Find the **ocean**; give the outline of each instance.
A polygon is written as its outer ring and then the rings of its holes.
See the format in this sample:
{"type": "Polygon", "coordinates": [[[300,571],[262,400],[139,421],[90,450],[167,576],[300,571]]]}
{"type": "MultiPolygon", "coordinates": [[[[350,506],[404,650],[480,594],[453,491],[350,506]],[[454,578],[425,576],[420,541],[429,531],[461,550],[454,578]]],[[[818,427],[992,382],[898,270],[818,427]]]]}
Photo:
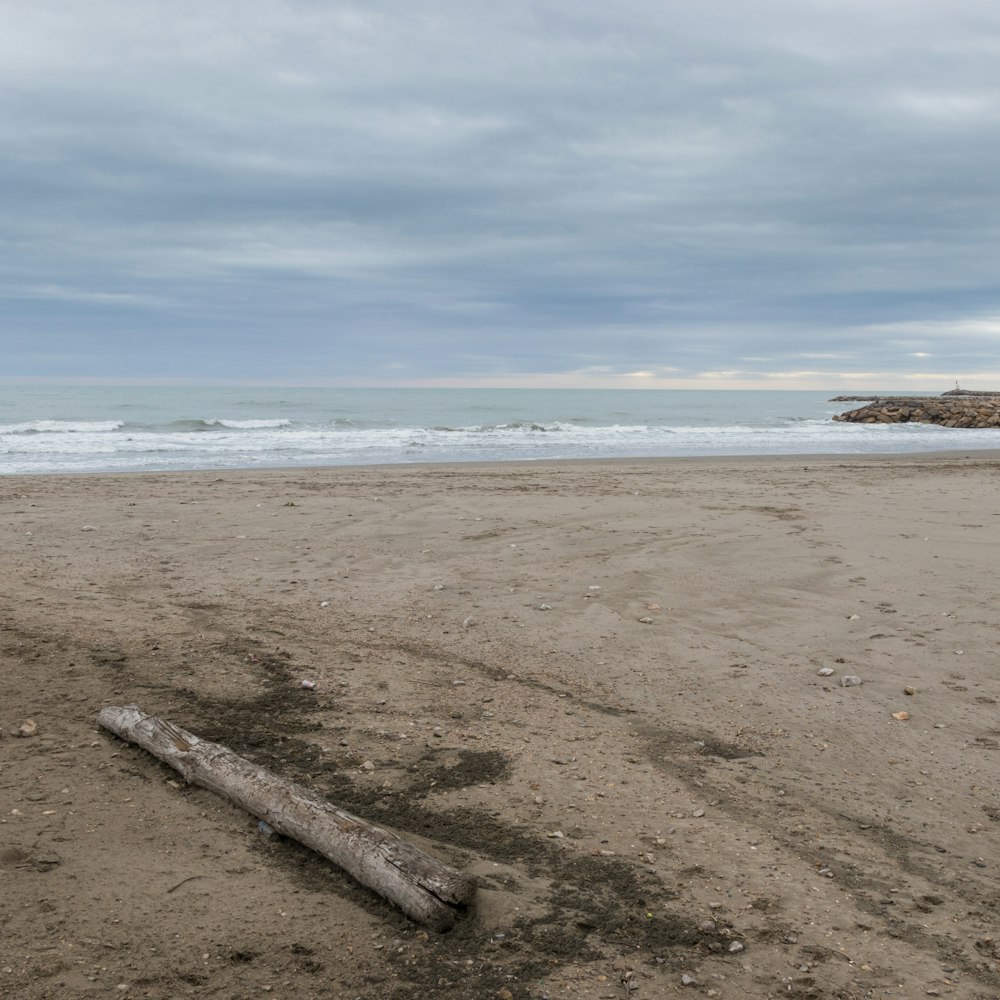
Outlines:
{"type": "Polygon", "coordinates": [[[409,389],[48,385],[0,386],[0,474],[150,471],[626,457],[908,453],[1000,447],[1000,431],[951,429],[918,424],[866,426],[833,422],[832,415],[861,404],[829,402],[835,392],[744,390],[409,389]]]}

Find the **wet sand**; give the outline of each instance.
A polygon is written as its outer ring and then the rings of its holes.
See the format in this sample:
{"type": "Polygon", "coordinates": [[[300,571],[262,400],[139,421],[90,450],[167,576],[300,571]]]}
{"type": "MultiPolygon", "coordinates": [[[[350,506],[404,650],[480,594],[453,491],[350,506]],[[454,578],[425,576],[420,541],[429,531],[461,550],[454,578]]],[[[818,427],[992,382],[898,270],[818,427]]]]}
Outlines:
{"type": "Polygon", "coordinates": [[[0,478],[0,677],[0,993],[12,996],[474,998],[778,997],[1000,997],[1000,576],[1000,455],[585,462],[0,478]],[[329,864],[291,843],[261,838],[254,819],[94,726],[99,707],[133,702],[306,785],[480,878],[479,902],[448,935],[429,934],[329,864]],[[30,717],[40,735],[11,736],[30,717]]]}

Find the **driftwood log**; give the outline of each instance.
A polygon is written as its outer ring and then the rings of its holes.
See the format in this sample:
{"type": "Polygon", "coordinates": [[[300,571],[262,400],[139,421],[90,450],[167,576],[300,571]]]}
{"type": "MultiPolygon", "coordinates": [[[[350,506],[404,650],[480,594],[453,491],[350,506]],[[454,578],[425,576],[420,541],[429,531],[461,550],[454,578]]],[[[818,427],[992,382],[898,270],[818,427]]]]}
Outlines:
{"type": "Polygon", "coordinates": [[[143,713],[137,706],[104,707],[97,716],[98,725],[145,749],[180,772],[187,781],[210,790],[234,802],[282,834],[299,841],[337,864],[361,883],[391,901],[412,918],[439,931],[453,926],[460,906],[470,905],[476,893],[475,880],[448,866],[391,833],[332,805],[300,785],[286,780],[254,764],[221,745],[205,741],[167,721],[143,713]]]}

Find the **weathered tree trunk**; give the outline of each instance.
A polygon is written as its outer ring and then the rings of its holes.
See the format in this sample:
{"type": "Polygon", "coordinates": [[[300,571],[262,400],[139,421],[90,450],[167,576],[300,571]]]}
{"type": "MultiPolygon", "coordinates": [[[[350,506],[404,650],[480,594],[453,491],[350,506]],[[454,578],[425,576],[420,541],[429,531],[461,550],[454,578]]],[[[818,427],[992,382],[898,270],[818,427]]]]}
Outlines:
{"type": "Polygon", "coordinates": [[[456,906],[471,904],[476,892],[476,881],[428,855],[398,837],[330,804],[304,787],[284,779],[244,759],[224,746],[203,740],[165,720],[144,714],[137,706],[104,707],[96,717],[99,725],[147,750],[180,772],[189,783],[197,784],[231,800],[278,831],[301,842],[337,864],[362,883],[398,906],[410,917],[441,931],[451,927],[457,916],[456,906]]]}

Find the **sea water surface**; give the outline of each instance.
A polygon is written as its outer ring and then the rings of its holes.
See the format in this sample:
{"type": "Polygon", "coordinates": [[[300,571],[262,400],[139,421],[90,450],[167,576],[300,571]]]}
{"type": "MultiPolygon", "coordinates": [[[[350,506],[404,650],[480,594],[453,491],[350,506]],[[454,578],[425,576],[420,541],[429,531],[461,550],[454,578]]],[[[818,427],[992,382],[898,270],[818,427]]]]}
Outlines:
{"type": "Polygon", "coordinates": [[[853,425],[834,422],[831,416],[859,404],[829,402],[835,392],[794,391],[363,388],[0,385],[0,474],[179,470],[626,457],[893,453],[1000,447],[999,431],[950,429],[926,425],[853,425]]]}

